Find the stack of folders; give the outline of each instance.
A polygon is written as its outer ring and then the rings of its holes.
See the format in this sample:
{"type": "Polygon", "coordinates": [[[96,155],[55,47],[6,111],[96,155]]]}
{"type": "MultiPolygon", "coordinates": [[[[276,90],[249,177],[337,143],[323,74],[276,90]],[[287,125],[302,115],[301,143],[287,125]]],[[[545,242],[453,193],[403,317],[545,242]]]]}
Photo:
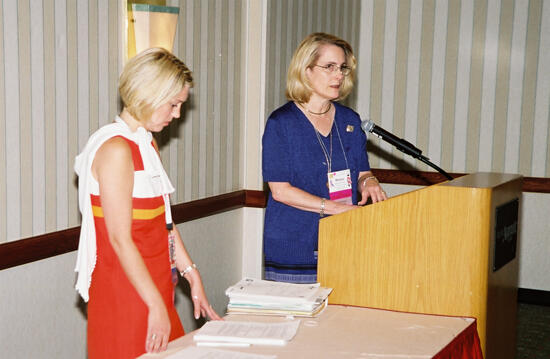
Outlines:
{"type": "Polygon", "coordinates": [[[227,314],[283,315],[288,316],[313,317],[317,315],[325,308],[328,303],[328,296],[332,290],[332,288],[321,287],[319,283],[309,284],[299,284],[269,281],[250,278],[244,278],[236,284],[230,287],[226,290],[226,294],[229,298],[227,314]]]}

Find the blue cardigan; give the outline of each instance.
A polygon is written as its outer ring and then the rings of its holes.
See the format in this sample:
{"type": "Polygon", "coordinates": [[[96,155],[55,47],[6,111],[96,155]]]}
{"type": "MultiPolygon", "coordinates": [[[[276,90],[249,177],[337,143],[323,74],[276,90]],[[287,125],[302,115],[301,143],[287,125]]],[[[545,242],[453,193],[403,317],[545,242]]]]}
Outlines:
{"type": "MultiPolygon", "coordinates": [[[[314,128],[307,118],[293,102],[289,102],[273,112],[268,119],[262,141],[263,146],[262,155],[263,181],[268,182],[287,182],[294,186],[319,197],[329,198],[327,183],[328,168],[325,155],[316,136],[314,128]]],[[[316,266],[317,258],[319,213],[303,211],[274,200],[270,192],[266,210],[264,230],[264,250],[266,265],[271,264],[291,267],[295,265],[307,267],[316,266]]],[[[334,102],[336,112],[332,132],[332,172],[349,168],[351,172],[352,183],[353,203],[357,205],[357,183],[359,172],[370,170],[366,149],[366,137],[360,126],[361,121],[359,115],[351,109],[334,102]]],[[[320,136],[327,149],[330,149],[330,136],[320,136]]]]}

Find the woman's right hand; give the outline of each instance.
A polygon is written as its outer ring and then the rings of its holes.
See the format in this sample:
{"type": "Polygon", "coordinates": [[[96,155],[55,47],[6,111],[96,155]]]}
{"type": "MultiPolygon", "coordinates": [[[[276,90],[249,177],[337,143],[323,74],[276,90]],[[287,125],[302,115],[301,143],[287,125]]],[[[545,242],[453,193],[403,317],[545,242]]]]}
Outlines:
{"type": "Polygon", "coordinates": [[[171,326],[166,307],[162,301],[160,303],[150,306],[148,313],[148,323],[146,341],[146,353],[158,353],[166,350],[169,340],[171,326]]]}
{"type": "Polygon", "coordinates": [[[331,214],[331,215],[343,213],[353,209],[357,208],[358,206],[350,204],[345,204],[334,201],[329,200],[325,200],[325,214],[331,214]]]}
{"type": "Polygon", "coordinates": [[[200,275],[198,270],[194,270],[186,275],[185,278],[189,281],[191,289],[191,297],[193,302],[194,310],[194,315],[195,319],[199,319],[199,317],[209,318],[211,320],[223,320],[215,311],[208,301],[200,275]]]}
{"type": "MultiPolygon", "coordinates": [[[[323,202],[322,198],[319,197],[294,186],[287,182],[268,182],[272,195],[274,200],[296,208],[302,210],[313,212],[320,213],[323,202]]],[[[342,213],[357,207],[358,206],[345,204],[325,199],[324,202],[324,209],[323,214],[328,215],[342,213]]]]}

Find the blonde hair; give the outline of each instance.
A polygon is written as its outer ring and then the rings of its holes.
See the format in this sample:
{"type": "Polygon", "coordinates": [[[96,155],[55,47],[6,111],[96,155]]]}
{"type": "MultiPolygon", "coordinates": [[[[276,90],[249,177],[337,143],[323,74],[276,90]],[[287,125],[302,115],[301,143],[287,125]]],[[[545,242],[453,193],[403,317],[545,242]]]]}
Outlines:
{"type": "Polygon", "coordinates": [[[124,106],[129,113],[137,120],[141,122],[147,121],[152,115],[154,111],[174,97],[183,90],[186,85],[192,88],[193,84],[192,73],[182,61],[168,51],[162,48],[151,48],[142,52],[129,60],[125,66],[119,79],[119,92],[124,106]]]}
{"type": "Polygon", "coordinates": [[[311,96],[313,90],[310,85],[306,75],[306,69],[311,68],[315,65],[320,56],[320,48],[324,45],[334,45],[340,47],[344,51],[346,64],[351,70],[349,74],[345,76],[340,91],[340,96],[335,100],[343,100],[352,90],[355,76],[356,60],[351,46],[344,40],[329,34],[319,32],[308,35],[301,43],[294,53],[291,60],[287,74],[286,92],[286,96],[289,100],[301,103],[307,103],[311,96]]]}

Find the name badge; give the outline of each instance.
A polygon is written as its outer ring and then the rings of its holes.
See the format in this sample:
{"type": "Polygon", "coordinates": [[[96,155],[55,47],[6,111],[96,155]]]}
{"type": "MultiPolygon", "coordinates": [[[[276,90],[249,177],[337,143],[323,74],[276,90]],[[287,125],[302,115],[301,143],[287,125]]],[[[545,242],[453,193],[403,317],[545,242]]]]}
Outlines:
{"type": "Polygon", "coordinates": [[[328,184],[329,188],[330,200],[331,200],[346,204],[352,204],[352,186],[350,170],[348,169],[339,171],[327,173],[328,179],[328,184]]]}

